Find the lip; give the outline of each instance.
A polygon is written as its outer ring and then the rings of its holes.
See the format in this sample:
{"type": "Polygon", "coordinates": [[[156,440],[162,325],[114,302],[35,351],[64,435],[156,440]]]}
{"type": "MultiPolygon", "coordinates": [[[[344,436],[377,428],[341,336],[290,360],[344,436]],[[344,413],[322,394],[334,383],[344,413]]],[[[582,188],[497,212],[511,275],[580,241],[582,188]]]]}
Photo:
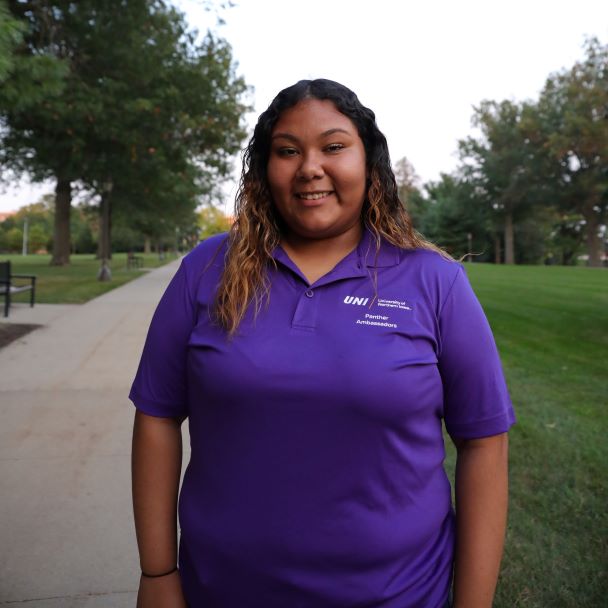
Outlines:
{"type": "Polygon", "coordinates": [[[294,193],[294,196],[298,202],[302,205],[306,207],[311,207],[318,206],[326,202],[331,195],[334,194],[334,191],[326,190],[318,190],[314,191],[302,191],[294,193]],[[302,195],[318,195],[314,198],[303,198],[302,195]]]}

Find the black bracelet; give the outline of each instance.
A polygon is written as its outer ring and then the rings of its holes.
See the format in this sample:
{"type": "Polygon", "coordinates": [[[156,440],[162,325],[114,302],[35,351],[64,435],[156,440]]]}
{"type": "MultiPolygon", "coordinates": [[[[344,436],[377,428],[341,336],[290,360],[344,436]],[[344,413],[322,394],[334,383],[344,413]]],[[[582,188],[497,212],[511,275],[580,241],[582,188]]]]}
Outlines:
{"type": "Polygon", "coordinates": [[[159,574],[148,574],[142,571],[141,575],[146,578],[157,578],[167,576],[177,571],[178,567],[177,566],[166,572],[159,574]]]}

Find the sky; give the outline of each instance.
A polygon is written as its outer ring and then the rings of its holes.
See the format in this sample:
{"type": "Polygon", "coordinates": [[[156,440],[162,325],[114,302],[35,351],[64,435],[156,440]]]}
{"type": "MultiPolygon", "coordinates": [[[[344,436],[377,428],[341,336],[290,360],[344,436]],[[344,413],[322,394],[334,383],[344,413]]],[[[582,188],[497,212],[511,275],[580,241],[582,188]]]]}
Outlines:
{"type": "MultiPolygon", "coordinates": [[[[361,102],[375,112],[379,126],[387,138],[393,163],[406,155],[424,183],[456,168],[457,141],[475,133],[470,123],[474,106],[484,99],[521,101],[537,98],[548,75],[584,58],[582,47],[586,36],[597,36],[603,44],[608,42],[608,0],[512,0],[508,2],[491,0],[235,0],[237,5],[220,12],[226,23],[218,26],[216,14],[204,11],[203,0],[173,0],[185,14],[191,27],[204,33],[209,27],[231,44],[238,74],[254,89],[249,99],[255,110],[246,118],[250,133],[257,118],[280,90],[304,78],[328,78],[342,83],[356,92],[361,102]]],[[[24,182],[0,189],[0,213],[32,202],[53,189],[53,184],[31,186],[24,182]]],[[[231,210],[240,160],[236,158],[234,179],[226,186],[226,212],[231,210]]]]}

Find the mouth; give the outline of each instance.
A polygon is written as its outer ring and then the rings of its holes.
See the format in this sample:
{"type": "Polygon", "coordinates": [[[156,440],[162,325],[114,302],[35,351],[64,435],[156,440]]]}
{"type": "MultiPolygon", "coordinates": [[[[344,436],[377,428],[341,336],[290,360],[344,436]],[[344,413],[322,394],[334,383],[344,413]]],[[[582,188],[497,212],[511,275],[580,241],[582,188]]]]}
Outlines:
{"type": "Polygon", "coordinates": [[[325,198],[334,192],[332,191],[318,191],[316,192],[300,192],[295,194],[296,198],[306,201],[316,201],[325,198]]]}

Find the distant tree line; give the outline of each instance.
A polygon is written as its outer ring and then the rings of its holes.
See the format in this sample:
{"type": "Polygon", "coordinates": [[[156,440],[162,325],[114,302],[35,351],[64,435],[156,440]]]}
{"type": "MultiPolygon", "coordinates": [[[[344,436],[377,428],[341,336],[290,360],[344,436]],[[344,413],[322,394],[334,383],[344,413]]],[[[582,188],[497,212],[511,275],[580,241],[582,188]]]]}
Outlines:
{"type": "Polygon", "coordinates": [[[585,58],[572,67],[550,75],[538,99],[534,101],[483,101],[474,109],[473,123],[479,133],[459,142],[459,167],[451,174],[442,174],[439,180],[421,185],[412,166],[405,157],[396,163],[395,170],[402,197],[414,219],[416,229],[458,257],[471,253],[481,254],[470,259],[500,263],[536,263],[575,264],[580,255],[585,256],[589,266],[600,266],[608,251],[606,224],[608,220],[608,46],[593,38],[585,42],[585,58]]]}
{"type": "MultiPolygon", "coordinates": [[[[206,204],[192,214],[192,222],[182,227],[175,225],[165,225],[165,232],[159,231],[159,238],[154,241],[132,227],[128,217],[116,213],[111,236],[111,252],[156,252],[160,254],[168,250],[187,251],[191,249],[201,240],[215,234],[226,231],[230,228],[231,220],[217,207],[206,204]]],[[[36,203],[26,205],[0,223],[0,253],[16,254],[23,251],[25,242],[26,253],[47,253],[53,251],[53,232],[55,208],[53,193],[44,196],[36,203]]],[[[99,213],[96,205],[81,202],[72,208],[70,219],[70,254],[99,254],[101,230],[99,213]]]]}
{"type": "Polygon", "coordinates": [[[157,243],[178,233],[192,232],[197,205],[216,199],[221,183],[230,173],[232,156],[239,150],[244,134],[243,122],[248,86],[236,75],[230,45],[211,31],[201,38],[187,27],[183,14],[166,0],[52,0],[42,1],[0,0],[0,176],[7,181],[23,174],[35,181],[51,179],[56,183],[52,212],[52,264],[66,265],[79,237],[74,234],[72,199],[77,192],[85,195],[89,208],[76,211],[76,219],[96,210],[98,226],[96,246],[102,259],[111,258],[112,228],[138,236],[138,242],[157,243]]]}

